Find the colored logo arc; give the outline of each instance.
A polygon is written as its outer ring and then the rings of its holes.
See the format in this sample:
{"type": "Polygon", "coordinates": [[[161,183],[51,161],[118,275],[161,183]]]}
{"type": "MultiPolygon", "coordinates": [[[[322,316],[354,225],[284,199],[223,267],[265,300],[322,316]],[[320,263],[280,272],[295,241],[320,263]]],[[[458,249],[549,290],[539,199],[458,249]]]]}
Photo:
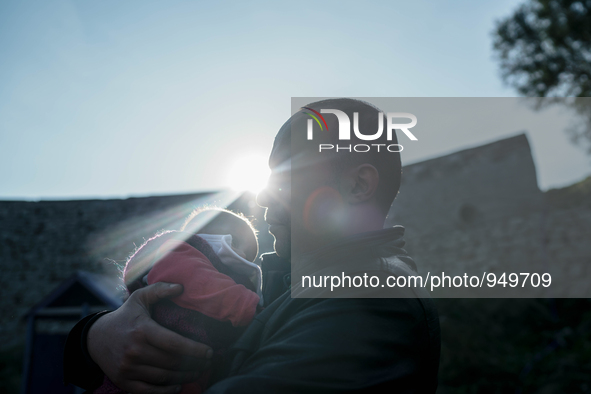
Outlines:
{"type": "Polygon", "coordinates": [[[302,108],[310,111],[313,112],[314,114],[306,112],[305,113],[312,117],[318,124],[320,127],[322,131],[323,129],[322,125],[320,122],[318,118],[314,115],[315,114],[321,119],[325,126],[328,132],[328,127],[326,122],[324,118],[320,113],[313,109],[308,107],[302,107],[302,108]]]}

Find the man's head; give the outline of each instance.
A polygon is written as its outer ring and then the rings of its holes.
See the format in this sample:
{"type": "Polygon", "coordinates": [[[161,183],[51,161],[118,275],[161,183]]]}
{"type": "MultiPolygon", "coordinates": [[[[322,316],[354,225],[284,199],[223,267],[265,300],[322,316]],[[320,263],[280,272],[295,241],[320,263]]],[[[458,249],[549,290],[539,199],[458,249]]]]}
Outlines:
{"type": "MultiPolygon", "coordinates": [[[[382,228],[386,216],[399,188],[401,168],[400,153],[387,151],[384,146],[397,143],[395,135],[389,142],[385,131],[379,139],[371,141],[361,140],[352,132],[350,140],[339,141],[339,124],[334,114],[324,114],[327,130],[316,130],[312,141],[307,139],[307,122],[310,116],[300,110],[283,125],[276,137],[269,161],[272,172],[267,188],[258,195],[258,203],[267,208],[266,219],[271,226],[269,231],[275,236],[275,249],[280,256],[289,258],[292,250],[296,255],[313,250],[331,241],[351,235],[382,228]],[[367,152],[356,152],[343,149],[318,152],[320,143],[343,147],[353,146],[359,144],[383,144],[378,152],[377,147],[367,152]]],[[[320,113],[322,109],[334,109],[344,112],[352,122],[358,113],[358,125],[360,132],[366,135],[375,134],[378,128],[380,110],[363,101],[348,99],[329,99],[305,106],[320,113]]]]}

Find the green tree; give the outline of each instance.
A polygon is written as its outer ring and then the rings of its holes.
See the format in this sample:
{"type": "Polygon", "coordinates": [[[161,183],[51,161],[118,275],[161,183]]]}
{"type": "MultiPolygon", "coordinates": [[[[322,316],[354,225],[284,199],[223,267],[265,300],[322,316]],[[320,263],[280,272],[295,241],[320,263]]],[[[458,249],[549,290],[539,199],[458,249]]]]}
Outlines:
{"type": "MultiPolygon", "coordinates": [[[[498,22],[494,32],[494,49],[500,63],[501,73],[504,81],[515,88],[521,95],[537,97],[591,97],[591,0],[529,0],[518,8],[511,16],[498,22]]],[[[567,130],[575,143],[586,141],[588,145],[588,153],[591,154],[591,110],[589,100],[571,100],[570,105],[579,115],[579,121],[572,124],[567,130]]],[[[540,105],[551,103],[552,100],[540,101],[540,105]]]]}
{"type": "Polygon", "coordinates": [[[512,16],[498,22],[495,33],[494,47],[499,57],[502,74],[505,81],[516,88],[521,95],[539,97],[558,96],[570,96],[587,97],[591,96],[591,1],[553,0],[530,0],[518,8],[512,16]]]}

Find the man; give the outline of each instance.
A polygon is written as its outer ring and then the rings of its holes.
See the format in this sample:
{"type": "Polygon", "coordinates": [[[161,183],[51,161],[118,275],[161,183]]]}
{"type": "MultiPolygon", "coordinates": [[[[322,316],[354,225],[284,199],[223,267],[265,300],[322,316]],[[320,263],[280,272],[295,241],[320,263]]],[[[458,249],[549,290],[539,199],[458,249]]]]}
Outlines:
{"type": "MultiPolygon", "coordinates": [[[[258,204],[267,208],[266,219],[275,238],[275,253],[262,256],[264,308],[233,347],[226,376],[207,390],[212,393],[247,392],[348,392],[384,389],[405,393],[427,393],[436,391],[440,340],[437,314],[431,301],[419,289],[372,287],[312,288],[300,279],[305,276],[371,274],[385,284],[388,277],[413,274],[414,264],[403,249],[402,228],[382,229],[386,215],[400,185],[400,157],[398,153],[385,151],[361,154],[346,151],[318,152],[318,143],[338,143],[338,125],[336,117],[325,116],[327,130],[310,140],[305,138],[308,115],[302,110],[287,121],[276,137],[269,162],[272,172],[267,189],[257,197],[258,204]]],[[[149,318],[150,305],[161,299],[173,297],[183,292],[179,286],[159,283],[134,292],[121,308],[111,313],[92,315],[80,321],[70,334],[65,353],[65,381],[90,389],[100,384],[103,372],[120,387],[132,392],[159,393],[178,393],[180,383],[195,380],[201,369],[208,366],[212,351],[204,345],[191,341],[161,327],[149,318]]],[[[342,111],[352,119],[358,112],[358,126],[364,133],[378,127],[379,110],[359,100],[335,99],[310,104],[307,111],[317,112],[327,108],[342,111]]]]}

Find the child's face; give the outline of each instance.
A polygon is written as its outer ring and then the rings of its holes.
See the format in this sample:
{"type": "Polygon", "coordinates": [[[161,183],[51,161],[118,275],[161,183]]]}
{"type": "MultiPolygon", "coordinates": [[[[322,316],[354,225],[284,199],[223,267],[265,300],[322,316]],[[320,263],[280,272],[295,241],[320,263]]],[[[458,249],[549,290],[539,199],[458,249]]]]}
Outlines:
{"type": "Polygon", "coordinates": [[[230,214],[221,213],[213,220],[199,231],[200,233],[207,234],[218,234],[223,235],[228,234],[232,235],[232,249],[240,256],[251,262],[255,260],[258,252],[258,247],[256,239],[252,231],[246,223],[230,214]]]}
{"type": "Polygon", "coordinates": [[[257,249],[256,240],[252,239],[255,243],[254,245],[248,241],[248,237],[241,236],[237,234],[235,236],[235,231],[230,233],[232,236],[232,243],[231,247],[236,253],[245,259],[252,262],[256,259],[257,249]]]}

